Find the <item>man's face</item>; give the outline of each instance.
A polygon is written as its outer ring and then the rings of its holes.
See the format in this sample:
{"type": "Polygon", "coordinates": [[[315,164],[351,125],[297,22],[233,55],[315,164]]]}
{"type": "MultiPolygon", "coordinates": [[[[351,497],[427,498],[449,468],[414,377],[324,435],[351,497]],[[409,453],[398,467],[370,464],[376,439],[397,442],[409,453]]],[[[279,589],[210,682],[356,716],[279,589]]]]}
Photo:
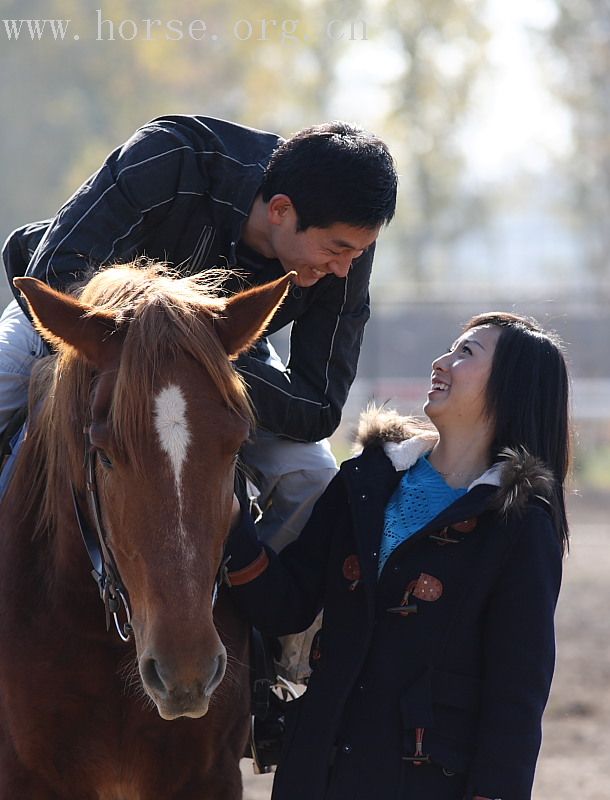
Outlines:
{"type": "Polygon", "coordinates": [[[353,260],[357,258],[376,241],[381,226],[371,229],[354,227],[344,223],[334,223],[326,228],[311,227],[303,231],[297,231],[297,215],[289,200],[273,217],[270,238],[275,257],[279,259],[286,272],[295,271],[294,283],[301,287],[311,287],[329,273],[342,278],[347,276],[353,260]]]}

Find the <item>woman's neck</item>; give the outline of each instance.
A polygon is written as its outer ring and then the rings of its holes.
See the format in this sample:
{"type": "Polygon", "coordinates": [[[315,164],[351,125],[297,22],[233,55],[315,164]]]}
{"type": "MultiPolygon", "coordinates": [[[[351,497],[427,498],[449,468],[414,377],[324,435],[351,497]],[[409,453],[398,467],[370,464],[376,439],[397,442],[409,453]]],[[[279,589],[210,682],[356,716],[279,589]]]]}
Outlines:
{"type": "Polygon", "coordinates": [[[428,457],[428,461],[443,477],[448,485],[454,488],[466,487],[487,470],[490,464],[490,457],[491,437],[487,434],[483,436],[474,436],[471,431],[462,435],[458,434],[449,435],[439,432],[439,439],[428,457]]]}

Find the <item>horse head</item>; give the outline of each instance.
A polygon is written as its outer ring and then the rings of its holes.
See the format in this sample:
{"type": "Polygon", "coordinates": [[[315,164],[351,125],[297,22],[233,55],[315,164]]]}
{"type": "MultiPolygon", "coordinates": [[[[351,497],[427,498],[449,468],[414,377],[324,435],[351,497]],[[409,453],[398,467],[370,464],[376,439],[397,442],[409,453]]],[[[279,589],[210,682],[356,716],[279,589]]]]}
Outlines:
{"type": "Polygon", "coordinates": [[[56,291],[32,277],[14,280],[27,299],[37,329],[58,351],[49,408],[42,413],[42,423],[57,430],[54,456],[46,457],[51,466],[61,460],[64,447],[69,469],[54,468],[60,479],[66,472],[77,492],[86,492],[82,463],[83,446],[90,449],[104,537],[128,597],[139,672],[143,686],[163,718],[200,717],[207,712],[210,697],[225,675],[226,651],[213,623],[213,598],[231,512],[236,457],[251,428],[252,415],[245,387],[229,361],[248,348],[261,334],[288,289],[290,274],[266,286],[250,289],[227,300],[211,294],[199,278],[171,278],[161,268],[122,266],[100,271],[77,298],[56,291]]]}

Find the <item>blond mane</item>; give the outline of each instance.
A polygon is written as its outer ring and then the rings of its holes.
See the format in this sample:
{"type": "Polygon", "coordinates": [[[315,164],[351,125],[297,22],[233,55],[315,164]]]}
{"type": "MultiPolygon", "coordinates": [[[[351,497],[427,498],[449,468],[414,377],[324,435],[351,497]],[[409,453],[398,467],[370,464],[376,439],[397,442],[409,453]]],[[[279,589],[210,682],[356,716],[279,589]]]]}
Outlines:
{"type": "MultiPolygon", "coordinates": [[[[227,271],[181,278],[166,265],[146,261],[99,270],[78,292],[81,301],[94,308],[113,312],[127,329],[113,391],[109,422],[112,441],[121,457],[138,471],[145,469],[140,455],[143,420],[152,419],[153,386],[159,366],[185,352],[195,359],[208,373],[227,407],[253,425],[253,414],[244,383],[232,367],[213,328],[212,320],[223,313],[225,301],[219,294],[221,278],[226,279],[227,271]]],[[[44,360],[33,374],[30,389],[30,424],[27,441],[20,454],[11,487],[22,487],[26,497],[19,498],[25,515],[34,509],[38,514],[38,529],[54,529],[60,518],[61,509],[69,502],[69,482],[82,492],[84,485],[84,430],[89,423],[90,397],[96,374],[90,364],[70,345],[61,345],[56,356],[44,360]]]]}

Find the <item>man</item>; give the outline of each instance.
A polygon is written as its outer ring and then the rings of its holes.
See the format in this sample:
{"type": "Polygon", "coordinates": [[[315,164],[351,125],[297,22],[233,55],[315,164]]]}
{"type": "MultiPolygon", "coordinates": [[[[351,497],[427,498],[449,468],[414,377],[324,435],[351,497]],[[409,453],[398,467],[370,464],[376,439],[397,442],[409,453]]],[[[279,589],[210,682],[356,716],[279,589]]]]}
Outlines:
{"type": "MultiPolygon", "coordinates": [[[[230,294],[247,285],[262,284],[292,270],[297,273],[292,289],[270,327],[270,334],[292,322],[290,359],[285,367],[265,339],[235,364],[248,385],[260,428],[253,443],[244,448],[243,459],[257,475],[264,513],[260,535],[278,549],[299,534],[313,504],[337,468],[325,438],[335,430],[355,374],[364,326],[369,316],[368,287],[375,243],[381,227],[394,217],[397,174],[387,147],[377,138],[345,123],[330,123],[306,129],[285,142],[277,135],[202,116],[170,116],[154,119],[108,156],[101,168],[78,189],[52,220],[26,226],[10,235],[3,253],[9,279],[26,273],[64,290],[105,264],[129,261],[142,256],[169,262],[185,275],[215,268],[240,271],[240,276],[228,273],[224,288],[230,294]]],[[[18,295],[0,319],[0,431],[6,426],[14,410],[25,404],[28,378],[34,360],[44,353],[44,346],[23,311],[24,302],[18,295]]]]}

